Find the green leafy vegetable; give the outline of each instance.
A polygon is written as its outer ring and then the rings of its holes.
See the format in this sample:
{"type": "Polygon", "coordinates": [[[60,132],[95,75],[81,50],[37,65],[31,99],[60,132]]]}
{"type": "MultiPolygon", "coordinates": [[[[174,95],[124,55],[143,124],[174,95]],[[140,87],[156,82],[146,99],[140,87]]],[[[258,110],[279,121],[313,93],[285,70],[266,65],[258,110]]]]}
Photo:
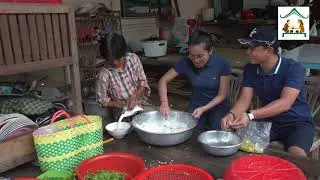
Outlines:
{"type": "Polygon", "coordinates": [[[44,173],[37,177],[37,179],[42,180],[74,180],[74,176],[71,172],[65,171],[48,171],[44,173]]]}
{"type": "Polygon", "coordinates": [[[38,179],[43,180],[72,180],[75,178],[71,177],[56,177],[44,176],[38,179]]]}
{"type": "Polygon", "coordinates": [[[93,173],[86,176],[85,179],[88,180],[125,180],[125,175],[121,173],[108,171],[99,171],[94,173],[93,173]]]}

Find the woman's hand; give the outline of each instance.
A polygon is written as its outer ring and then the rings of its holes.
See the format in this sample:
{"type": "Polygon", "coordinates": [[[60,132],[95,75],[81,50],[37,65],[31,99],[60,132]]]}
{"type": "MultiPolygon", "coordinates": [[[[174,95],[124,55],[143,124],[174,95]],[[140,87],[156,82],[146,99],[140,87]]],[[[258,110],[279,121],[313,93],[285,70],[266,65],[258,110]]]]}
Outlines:
{"type": "Polygon", "coordinates": [[[169,115],[170,109],[168,102],[161,102],[160,109],[161,114],[166,117],[164,118],[167,119],[169,115]]]}
{"type": "Polygon", "coordinates": [[[200,107],[196,109],[195,109],[193,113],[192,112],[192,116],[194,116],[196,118],[200,118],[205,111],[206,111],[204,107],[200,107]]]}
{"type": "Polygon", "coordinates": [[[135,94],[133,94],[127,101],[126,107],[127,105],[128,110],[132,110],[135,106],[139,104],[139,100],[140,98],[135,94]]]}
{"type": "Polygon", "coordinates": [[[126,101],[122,100],[114,100],[111,102],[109,103],[112,104],[111,107],[114,107],[122,109],[127,106],[125,105],[127,104],[126,101]]]}
{"type": "Polygon", "coordinates": [[[178,76],[178,74],[175,70],[174,68],[171,68],[164,76],[163,75],[159,81],[159,83],[158,90],[161,104],[160,105],[160,111],[165,117],[167,119],[169,115],[170,109],[169,102],[168,104],[167,88],[167,84],[171,81],[176,77],[178,76]]]}

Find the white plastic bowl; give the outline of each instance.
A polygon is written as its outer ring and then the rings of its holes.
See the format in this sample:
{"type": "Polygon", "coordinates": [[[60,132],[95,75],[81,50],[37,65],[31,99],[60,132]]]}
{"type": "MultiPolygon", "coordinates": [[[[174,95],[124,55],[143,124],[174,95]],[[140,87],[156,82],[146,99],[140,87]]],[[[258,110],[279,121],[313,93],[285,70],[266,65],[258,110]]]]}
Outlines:
{"type": "Polygon", "coordinates": [[[110,135],[117,139],[121,139],[122,138],[128,134],[131,126],[129,123],[125,122],[119,122],[119,125],[118,122],[114,122],[109,124],[106,126],[106,129],[110,135]]]}

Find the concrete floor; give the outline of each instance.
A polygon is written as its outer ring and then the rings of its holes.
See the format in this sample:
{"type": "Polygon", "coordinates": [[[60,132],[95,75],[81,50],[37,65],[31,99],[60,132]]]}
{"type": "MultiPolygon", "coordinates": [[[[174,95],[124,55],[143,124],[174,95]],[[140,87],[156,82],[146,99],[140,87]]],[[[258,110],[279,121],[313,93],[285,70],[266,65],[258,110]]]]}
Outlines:
{"type": "Polygon", "coordinates": [[[4,173],[0,173],[0,180],[1,178],[2,177],[36,177],[42,173],[40,170],[40,168],[34,165],[30,162],[25,164],[24,164],[18,167],[4,173]]]}

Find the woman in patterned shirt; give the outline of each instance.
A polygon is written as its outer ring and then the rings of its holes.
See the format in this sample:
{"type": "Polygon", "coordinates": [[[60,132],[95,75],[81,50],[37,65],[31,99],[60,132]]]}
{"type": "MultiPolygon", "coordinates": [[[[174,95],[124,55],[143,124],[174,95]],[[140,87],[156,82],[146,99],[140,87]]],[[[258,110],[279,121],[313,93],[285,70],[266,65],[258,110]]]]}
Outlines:
{"type": "Polygon", "coordinates": [[[115,33],[109,33],[106,37],[101,40],[100,45],[100,51],[102,56],[106,61],[106,66],[102,68],[97,78],[96,86],[96,90],[98,101],[105,107],[113,109],[113,114],[115,119],[118,119],[120,115],[124,108],[132,109],[137,105],[142,105],[142,101],[143,97],[150,95],[150,88],[147,82],[146,76],[144,72],[143,67],[139,58],[136,54],[132,53],[128,53],[127,46],[126,42],[123,36],[115,33]]]}

